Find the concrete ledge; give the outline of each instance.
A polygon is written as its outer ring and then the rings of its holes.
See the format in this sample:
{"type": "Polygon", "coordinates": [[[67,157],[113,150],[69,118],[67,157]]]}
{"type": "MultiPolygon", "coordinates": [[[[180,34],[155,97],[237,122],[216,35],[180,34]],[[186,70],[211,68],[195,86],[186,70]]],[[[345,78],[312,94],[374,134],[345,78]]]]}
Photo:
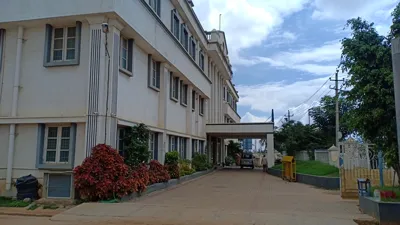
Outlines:
{"type": "Polygon", "coordinates": [[[400,202],[385,202],[379,201],[371,197],[369,197],[359,196],[359,207],[362,212],[371,216],[375,218],[379,223],[380,224],[400,224],[400,202]]]}
{"type": "MultiPolygon", "coordinates": [[[[317,176],[302,174],[297,173],[296,176],[296,181],[300,183],[302,183],[329,190],[336,190],[340,189],[340,178],[338,177],[331,177],[317,176]]],[[[282,175],[282,171],[277,169],[268,169],[268,173],[274,176],[281,177],[282,175]]]]}
{"type": "Polygon", "coordinates": [[[181,177],[178,179],[172,179],[167,182],[163,183],[158,183],[147,186],[146,190],[142,193],[133,193],[129,195],[127,195],[121,198],[121,201],[127,201],[141,197],[149,194],[153,192],[169,188],[177,185],[184,182],[192,180],[199,177],[207,174],[215,170],[205,170],[207,171],[202,171],[193,173],[193,174],[181,177]]]}

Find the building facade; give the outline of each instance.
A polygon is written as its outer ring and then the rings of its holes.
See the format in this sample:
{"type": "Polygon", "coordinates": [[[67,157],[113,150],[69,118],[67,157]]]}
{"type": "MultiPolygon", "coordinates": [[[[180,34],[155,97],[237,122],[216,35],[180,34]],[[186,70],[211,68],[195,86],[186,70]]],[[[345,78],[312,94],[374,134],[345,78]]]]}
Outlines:
{"type": "Polygon", "coordinates": [[[99,143],[106,143],[123,152],[124,147],[121,141],[126,128],[142,123],[146,124],[151,131],[149,148],[153,158],[163,163],[165,152],[178,150],[182,158],[191,159],[195,152],[208,154],[215,164],[221,162],[226,154],[225,140],[217,139],[207,141],[206,123],[239,123],[241,118],[236,111],[239,97],[232,83],[232,74],[225,34],[221,31],[214,30],[205,32],[193,9],[193,2],[186,0],[68,0],[39,1],[19,0],[4,0],[0,11],[0,195],[8,195],[16,192],[11,183],[17,178],[32,173],[43,185],[43,197],[73,198],[71,170],[81,163],[90,154],[92,147],[99,143]]]}

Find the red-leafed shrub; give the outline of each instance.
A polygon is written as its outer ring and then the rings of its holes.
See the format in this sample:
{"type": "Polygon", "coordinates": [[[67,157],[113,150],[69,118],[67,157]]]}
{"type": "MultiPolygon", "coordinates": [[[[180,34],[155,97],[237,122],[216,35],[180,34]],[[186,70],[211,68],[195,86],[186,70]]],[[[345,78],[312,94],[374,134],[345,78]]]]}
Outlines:
{"type": "Polygon", "coordinates": [[[118,151],[104,144],[99,144],[92,149],[92,154],[83,161],[82,165],[76,167],[73,172],[74,174],[74,182],[76,190],[77,190],[82,198],[92,201],[110,199],[123,196],[136,191],[134,180],[130,174],[128,166],[124,162],[123,158],[118,153],[118,151]]]}
{"type": "Polygon", "coordinates": [[[170,179],[170,176],[166,167],[160,163],[156,160],[152,160],[150,163],[149,174],[150,179],[150,183],[148,184],[152,184],[166,182],[170,179]]]}
{"type": "Polygon", "coordinates": [[[131,169],[131,176],[133,187],[134,192],[140,192],[138,193],[145,191],[150,179],[149,178],[149,172],[147,168],[146,164],[140,164],[139,166],[133,169],[131,169]]]}
{"type": "Polygon", "coordinates": [[[177,164],[172,164],[170,165],[166,165],[168,172],[172,180],[173,179],[178,179],[180,176],[180,172],[179,165],[177,164]]]}

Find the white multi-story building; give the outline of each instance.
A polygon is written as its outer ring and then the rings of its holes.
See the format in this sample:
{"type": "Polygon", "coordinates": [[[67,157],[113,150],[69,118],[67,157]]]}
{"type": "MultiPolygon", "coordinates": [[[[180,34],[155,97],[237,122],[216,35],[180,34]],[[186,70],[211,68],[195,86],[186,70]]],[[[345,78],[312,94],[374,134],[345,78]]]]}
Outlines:
{"type": "Polygon", "coordinates": [[[71,170],[81,163],[90,153],[92,147],[99,143],[106,143],[122,151],[124,147],[119,140],[124,134],[124,128],[144,122],[152,132],[149,147],[153,158],[163,162],[165,153],[176,149],[183,158],[191,159],[194,152],[206,153],[214,163],[220,163],[226,154],[226,150],[221,143],[226,143],[223,139],[206,135],[206,124],[239,123],[240,119],[237,110],[238,95],[232,83],[232,72],[228,56],[228,50],[224,32],[216,30],[205,32],[192,8],[192,0],[51,0],[2,0],[0,11],[0,196],[15,192],[11,182],[21,176],[32,174],[44,185],[43,197],[73,197],[71,170]]]}

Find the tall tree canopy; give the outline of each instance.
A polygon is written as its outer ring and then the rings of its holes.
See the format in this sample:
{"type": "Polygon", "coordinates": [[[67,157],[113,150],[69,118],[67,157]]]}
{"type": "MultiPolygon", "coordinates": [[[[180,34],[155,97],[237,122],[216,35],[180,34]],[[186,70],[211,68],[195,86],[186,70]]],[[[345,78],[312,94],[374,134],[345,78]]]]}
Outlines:
{"type": "MultiPolygon", "coordinates": [[[[400,173],[400,169],[397,151],[397,144],[395,110],[393,78],[392,70],[391,47],[391,39],[397,31],[393,31],[386,37],[378,34],[373,24],[359,18],[347,20],[346,27],[351,29],[351,36],[342,40],[342,53],[340,65],[341,70],[349,75],[345,83],[349,90],[342,92],[347,104],[351,105],[352,109],[347,112],[348,127],[359,133],[364,139],[375,144],[381,148],[386,154],[387,163],[400,173]]],[[[392,15],[398,15],[399,5],[392,15]]],[[[398,29],[397,26],[392,26],[393,29],[398,29]]]]}
{"type": "Polygon", "coordinates": [[[315,126],[311,125],[304,125],[300,122],[290,121],[284,124],[283,124],[281,128],[277,129],[274,135],[274,139],[275,149],[281,152],[286,151],[288,155],[294,155],[296,151],[308,150],[312,150],[316,148],[326,147],[324,141],[323,135],[315,126]]]}
{"type": "MultiPolygon", "coordinates": [[[[310,109],[310,116],[313,120],[313,124],[321,131],[325,139],[327,145],[335,144],[336,140],[335,127],[336,126],[335,121],[336,120],[335,105],[336,98],[328,95],[321,98],[319,106],[314,107],[310,109]]],[[[343,97],[339,97],[339,107],[340,129],[343,138],[349,135],[350,133],[345,115],[349,110],[350,106],[343,97]]]]}

